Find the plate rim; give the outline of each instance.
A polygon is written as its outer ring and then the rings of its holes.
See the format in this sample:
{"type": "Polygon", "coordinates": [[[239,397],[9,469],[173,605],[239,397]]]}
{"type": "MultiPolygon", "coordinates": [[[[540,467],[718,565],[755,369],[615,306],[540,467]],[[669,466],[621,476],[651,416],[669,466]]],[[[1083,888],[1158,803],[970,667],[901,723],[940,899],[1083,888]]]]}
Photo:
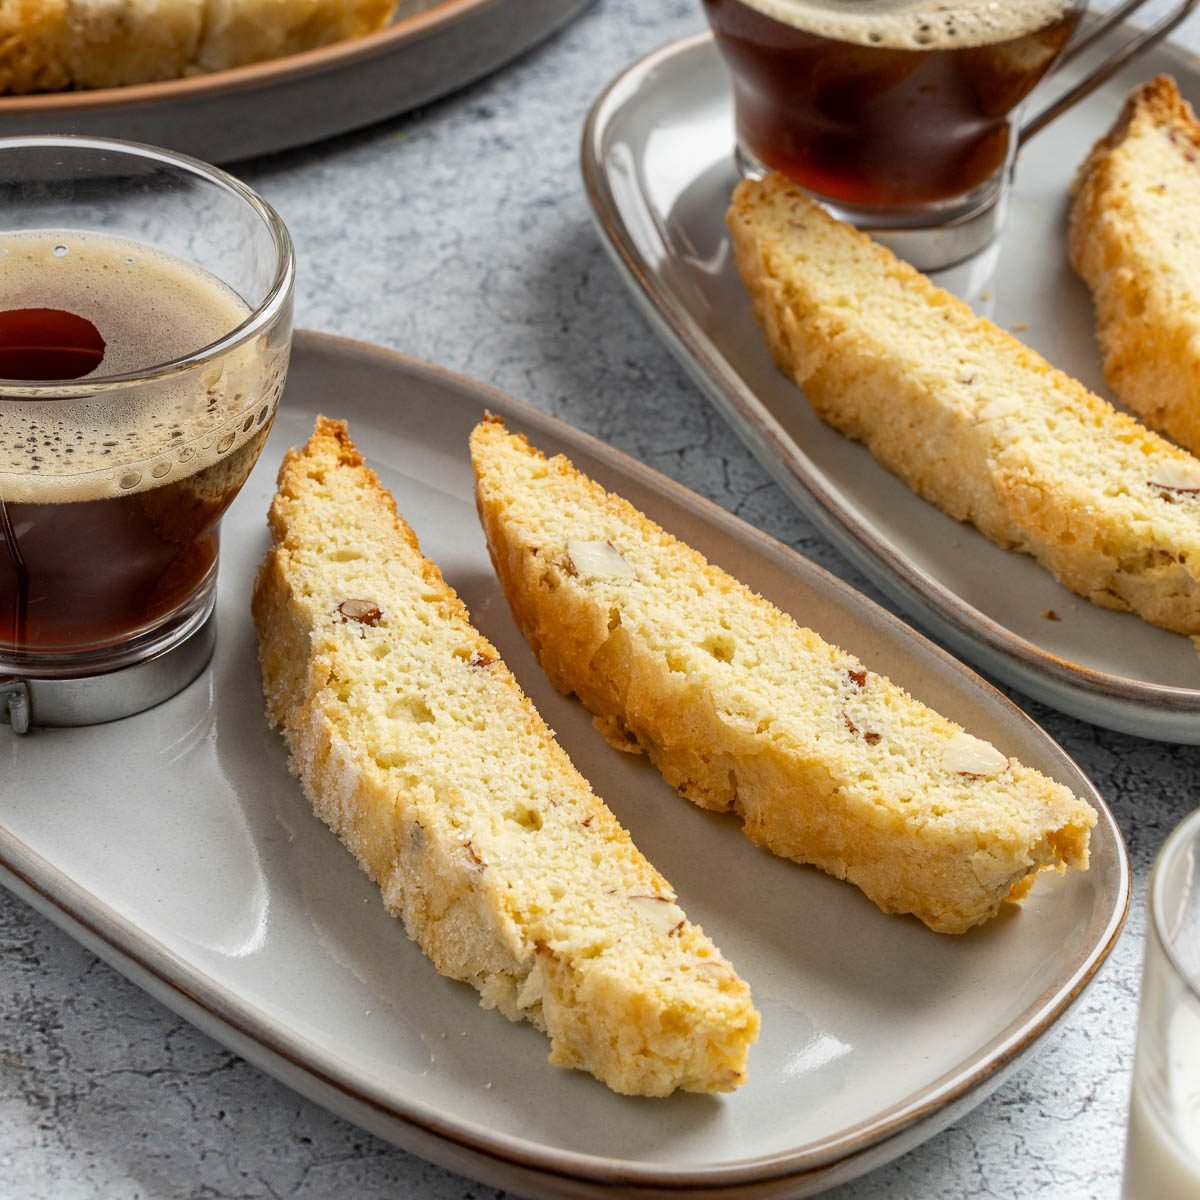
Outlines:
{"type": "MultiPolygon", "coordinates": [[[[1102,797],[1070,756],[1045,730],[976,672],[841,579],[712,502],[593,436],[489,385],[393,350],[340,336],[300,330],[295,337],[298,354],[346,356],[379,362],[411,379],[433,380],[468,393],[518,425],[572,443],[724,531],[791,572],[828,586],[836,600],[869,615],[931,655],[1016,722],[1027,736],[1041,743],[1075,781],[1075,787],[1095,805],[1112,846],[1115,890],[1095,938],[1071,969],[1031,1001],[1022,1014],[954,1068],[890,1109],[805,1149],[684,1168],[641,1163],[539,1145],[437,1112],[376,1087],[362,1087],[310,1038],[275,1024],[262,1008],[219,983],[85,890],[0,824],[0,876],[14,878],[53,911],[40,910],[73,933],[78,924],[112,953],[114,967],[130,964],[184,1004],[198,1007],[211,1025],[247,1040],[281,1071],[264,1068],[293,1089],[312,1095],[286,1075],[288,1069],[401,1127],[479,1160],[587,1188],[603,1189],[615,1183],[639,1193],[662,1191],[718,1196],[740,1188],[809,1181],[866,1159],[940,1112],[952,1115],[978,1092],[981,1100],[1056,1022],[1090,982],[1119,938],[1129,909],[1132,882],[1129,857],[1118,824],[1102,797]]],[[[374,1131],[404,1147],[394,1131],[374,1131]]]]}
{"type": "MultiPolygon", "coordinates": [[[[911,614],[916,606],[922,618],[947,623],[957,638],[956,646],[968,643],[1013,665],[1005,672],[992,660],[982,665],[1013,685],[1066,712],[1101,725],[1094,710],[1082,714],[1031,688],[1041,676],[1088,701],[1154,709],[1170,721],[1200,714],[1200,687],[1160,684],[1098,670],[1049,652],[970,605],[951,589],[889,549],[888,544],[804,468],[802,452],[757,398],[670,291],[656,286],[652,270],[629,231],[603,165],[602,141],[624,102],[657,69],[696,54],[718,55],[711,32],[705,30],[662,45],[627,66],[609,82],[590,107],[580,141],[580,167],[593,219],[612,258],[655,329],[725,418],[744,422],[756,438],[769,443],[788,482],[804,490],[809,503],[801,503],[767,462],[762,464],[838,551],[894,598],[898,587],[906,598],[897,601],[911,614]]],[[[1200,73],[1200,57],[1172,42],[1160,48],[1187,60],[1200,73]]],[[[1177,737],[1174,727],[1164,733],[1141,732],[1141,736],[1177,737]]]]}

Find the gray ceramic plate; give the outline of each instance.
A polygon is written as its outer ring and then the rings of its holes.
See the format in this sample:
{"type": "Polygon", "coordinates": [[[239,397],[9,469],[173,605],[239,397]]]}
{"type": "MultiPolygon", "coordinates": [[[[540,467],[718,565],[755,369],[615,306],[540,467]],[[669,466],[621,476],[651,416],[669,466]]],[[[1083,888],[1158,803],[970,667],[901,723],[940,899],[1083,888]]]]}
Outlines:
{"type": "Polygon", "coordinates": [[[229,162],[306,144],[384,119],[429,102],[479,78],[526,51],[574,17],[590,0],[400,0],[393,23],[371,35],[293,56],[211,74],[129,87],[34,96],[0,97],[0,136],[35,133],[62,133],[114,137],[167,147],[213,162],[229,162]]]}
{"type": "MultiPolygon", "coordinates": [[[[1103,726],[1170,741],[1200,743],[1200,658],[1186,638],[1153,628],[1134,616],[1102,610],[1066,591],[1029,558],[1004,551],[913,495],[866,452],[821,423],[795,385],[774,368],[733,264],[723,218],[734,183],[732,109],[726,71],[707,33],[663,48],[625,71],[596,102],[585,128],[582,151],[584,177],[598,225],[626,280],[657,330],[774,478],[840,550],[908,613],[969,661],[1052,706],[1103,726]],[[1048,609],[1062,617],[1057,623],[1040,615],[1048,609]]],[[[1171,46],[1156,49],[1046,130],[1022,152],[1006,230],[998,244],[972,263],[936,278],[1096,390],[1106,395],[1091,322],[1091,298],[1066,261],[1064,227],[1069,185],[1077,164],[1115,116],[1129,88],[1158,71],[1170,71],[1192,99],[1200,98],[1200,73],[1195,58],[1171,46]]]]}
{"type": "Polygon", "coordinates": [[[840,582],[723,511],[583,434],[489,389],[388,352],[309,333],[299,337],[285,403],[260,465],[225,521],[219,593],[219,646],[209,672],[161,708],[105,727],[40,731],[18,740],[0,726],[0,876],[9,887],[199,1027],[308,1096],[405,1148],[524,1196],[642,1195],[747,1196],[803,1195],[865,1171],[925,1139],[991,1091],[1077,996],[1114,944],[1130,895],[1127,856],[1113,818],[1078,769],[1044,733],[969,670],[840,582]],[[343,417],[420,536],[581,768],[753,988],[764,1022],[745,1088],[728,1098],[621,1099],[587,1076],[548,1066],[543,1035],[479,1008],[473,990],[438,977],[331,834],[312,817],[263,713],[247,604],[254,570],[266,546],[265,511],[283,450],[305,438],[319,409],[343,417]],[[610,750],[580,707],[552,690],[512,622],[492,571],[474,510],[466,435],[488,407],[549,451],[561,451],[794,614],[986,738],[1085,795],[1100,811],[1090,871],[1042,878],[1026,905],[959,939],[935,935],[912,919],[883,916],[852,887],[753,848],[731,821],[679,800],[650,766],[610,750]]]}

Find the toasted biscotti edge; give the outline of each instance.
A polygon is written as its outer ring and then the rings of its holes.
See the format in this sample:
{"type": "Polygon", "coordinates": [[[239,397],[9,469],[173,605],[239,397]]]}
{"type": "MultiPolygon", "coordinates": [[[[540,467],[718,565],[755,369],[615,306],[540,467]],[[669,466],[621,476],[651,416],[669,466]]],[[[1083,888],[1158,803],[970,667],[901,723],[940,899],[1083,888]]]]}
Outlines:
{"type": "Polygon", "coordinates": [[[187,75],[222,70],[292,54],[366,34],[384,26],[396,5],[393,0],[103,0],[1,0],[0,5],[0,95],[116,87],[175,79],[187,75]]]}
{"type": "Polygon", "coordinates": [[[1200,475],[1197,460],[1098,396],[862,233],[836,220],[782,176],[740,182],[728,215],[738,266],[778,363],[804,391],[819,417],[849,436],[864,442],[882,465],[953,518],[970,522],[999,545],[1030,553],[1065,586],[1102,607],[1135,612],[1150,623],[1184,634],[1200,633],[1200,529],[1192,519],[1191,477],[1200,475]]]}
{"type": "Polygon", "coordinates": [[[0,95],[59,90],[70,86],[71,80],[66,64],[65,48],[70,35],[67,23],[68,0],[6,0],[0,7],[0,95]]]}
{"type": "Polygon", "coordinates": [[[1092,291],[1096,310],[1096,333],[1103,354],[1105,378],[1119,398],[1145,422],[1200,455],[1200,319],[1196,310],[1197,289],[1177,272],[1180,238],[1200,241],[1194,208],[1200,200],[1200,124],[1171,77],[1160,75],[1132,91],[1111,130],[1097,142],[1078,171],[1068,229],[1068,247],[1072,265],[1092,291]],[[1161,157],[1162,139],[1168,139],[1173,170],[1170,180],[1152,159],[1161,157]],[[1177,214],[1166,245],[1154,228],[1173,207],[1177,214]]]}
{"type": "Polygon", "coordinates": [[[671,938],[672,951],[702,956],[709,993],[705,1009],[681,1014],[671,994],[661,998],[632,980],[613,979],[613,972],[576,965],[550,945],[535,944],[485,903],[480,871],[457,843],[443,854],[428,831],[418,835],[402,796],[388,790],[330,714],[332,655],[321,651],[322,631],[306,618],[288,569],[291,504],[302,503],[293,484],[319,454],[321,471],[351,470],[362,480],[361,499],[393,525],[408,562],[419,561],[425,590],[444,616],[459,623],[472,661],[486,668],[487,686],[505,691],[523,735],[539,739],[542,754],[561,774],[564,806],[572,795],[585,808],[590,834],[622,855],[632,854],[639,892],[670,893],[671,888],[634,848],[628,835],[576,771],[491,644],[470,626],[466,609],[432,562],[422,556],[415,536],[397,513],[393,500],[362,460],[341,424],[320,419],[307,449],[289,451],[280,470],[280,488],[269,512],[273,541],[256,581],[253,603],[269,717],[285,729],[293,768],[318,816],[335,831],[382,890],[385,902],[442,973],[475,985],[487,1007],[499,1007],[511,1020],[528,1019],[551,1035],[551,1063],[590,1071],[618,1093],[663,1096],[678,1088],[701,1092],[730,1091],[745,1080],[747,1051],[757,1036],[759,1020],[745,985],[697,926],[689,924],[671,938]],[[422,854],[397,852],[420,843],[422,854]]]}
{"type": "Polygon", "coordinates": [[[395,0],[205,0],[206,12],[202,35],[187,70],[192,73],[217,71],[251,63],[270,60],[362,36],[382,27],[395,9],[395,0]]]}
{"type": "MultiPolygon", "coordinates": [[[[893,402],[881,418],[865,389],[851,390],[841,386],[838,348],[850,332],[845,312],[794,303],[785,251],[767,231],[768,223],[757,218],[757,211],[773,202],[782,181],[774,175],[763,181],[744,180],[735,188],[727,218],[738,269],[776,365],[802,388],[821,419],[851,438],[866,443],[874,457],[912,489],[955,519],[971,523],[999,545],[1032,553],[1035,546],[1027,531],[1017,524],[993,486],[989,442],[984,436],[970,437],[959,422],[947,419],[930,428],[928,410],[917,390],[886,381],[893,402]],[[951,473],[944,468],[949,458],[961,468],[951,473]]],[[[887,253],[863,233],[846,225],[841,234],[873,257],[890,280],[973,326],[988,344],[1008,346],[1012,341],[1004,332],[978,320],[964,301],[938,288],[906,262],[887,253]]],[[[794,200],[804,208],[795,218],[796,222],[833,220],[798,192],[794,200]]]]}
{"type": "Polygon", "coordinates": [[[671,555],[672,575],[686,574],[695,588],[719,591],[737,605],[751,605],[777,637],[810,639],[798,648],[834,656],[855,687],[880,680],[855,659],[828,645],[648,519],[629,503],[581,474],[562,455],[548,460],[519,435],[509,435],[498,421],[479,425],[471,437],[478,507],[494,564],[516,620],[555,686],[578,697],[596,717],[597,727],[618,750],[645,752],[679,793],[702,807],[738,814],[750,839],[784,856],[811,863],[860,887],[883,911],[914,914],[937,932],[959,933],[994,916],[1006,901],[1021,901],[1042,869],[1086,868],[1094,810],[1062,787],[1015,763],[1008,768],[1044,809],[985,846],[971,829],[916,843],[907,836],[896,813],[869,805],[842,806],[842,785],[818,759],[780,749],[777,740],[760,738],[745,717],[722,716],[723,706],[682,666],[669,669],[628,631],[617,592],[590,604],[554,564],[562,549],[547,528],[529,542],[509,518],[511,497],[500,478],[506,470],[536,479],[557,474],[577,485],[580,504],[563,503],[592,537],[597,531],[581,510],[594,507],[611,525],[671,555]]]}

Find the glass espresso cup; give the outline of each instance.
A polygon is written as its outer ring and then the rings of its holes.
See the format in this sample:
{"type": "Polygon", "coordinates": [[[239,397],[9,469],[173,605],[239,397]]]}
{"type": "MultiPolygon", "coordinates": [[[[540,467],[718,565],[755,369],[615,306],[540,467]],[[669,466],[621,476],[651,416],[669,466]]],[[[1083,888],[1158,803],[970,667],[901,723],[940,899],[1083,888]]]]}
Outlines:
{"type": "Polygon", "coordinates": [[[284,384],[291,342],[294,256],[287,230],[269,205],[229,175],[191,159],[161,150],[101,139],[25,137],[0,140],[0,711],[19,732],[33,724],[86,724],[131,714],[173,695],[199,673],[211,652],[220,519],[247,477],[268,434],[284,384]]]}
{"type": "MultiPolygon", "coordinates": [[[[739,165],[745,175],[779,170],[823,202],[838,216],[879,237],[923,270],[936,270],[966,258],[991,242],[1003,219],[1003,199],[1020,137],[1015,120],[1026,97],[1071,47],[1072,55],[1091,43],[1143,0],[1129,0],[1097,24],[1084,40],[1075,37],[1087,0],[752,0],[702,0],[717,43],[732,75],[739,165]]],[[[1137,52],[1167,32],[1194,5],[1192,0],[1168,21],[1139,37],[1070,91],[1070,103],[1082,97],[1137,52]]]]}
{"type": "Polygon", "coordinates": [[[1156,862],[1147,891],[1147,933],[1123,1189],[1124,1200],[1191,1200],[1200,1195],[1200,813],[1197,809],[1170,835],[1156,862]]]}

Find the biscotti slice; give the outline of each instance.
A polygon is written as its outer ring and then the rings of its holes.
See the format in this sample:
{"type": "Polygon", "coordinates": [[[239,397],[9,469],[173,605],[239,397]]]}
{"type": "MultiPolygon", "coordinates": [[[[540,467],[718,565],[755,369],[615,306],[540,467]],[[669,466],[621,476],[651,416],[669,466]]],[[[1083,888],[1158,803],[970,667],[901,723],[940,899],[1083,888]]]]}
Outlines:
{"type": "Polygon", "coordinates": [[[196,71],[214,71],[248,63],[268,60],[364,35],[384,25],[395,7],[395,0],[205,0],[206,16],[204,31],[191,70],[196,71]]]}
{"type": "Polygon", "coordinates": [[[1030,553],[1070,589],[1109,609],[1132,610],[1154,625],[1189,634],[1200,634],[1200,461],[1138,424],[858,231],[836,220],[787,180],[774,176],[738,185],[728,217],[739,269],[778,365],[803,388],[819,416],[852,438],[864,441],[882,464],[952,517],[970,522],[1000,545],[1030,553]]]}
{"type": "Polygon", "coordinates": [[[205,0],[0,0],[0,94],[115,86],[174,78],[184,73],[195,56],[204,22],[205,0]]]}
{"type": "Polygon", "coordinates": [[[477,426],[471,439],[478,503],[492,558],[518,624],[557,688],[577,695],[619,749],[645,752],[680,793],[706,809],[735,811],[750,839],[786,857],[812,864],[856,884],[884,911],[914,914],[935,930],[956,934],[995,915],[1007,900],[1020,900],[1042,868],[1086,867],[1095,811],[1062,786],[1017,762],[916,701],[896,685],[783,613],[558,457],[548,460],[497,422],[477,426]]]}
{"type": "Polygon", "coordinates": [[[384,25],[395,7],[394,0],[0,0],[0,94],[111,87],[173,79],[188,74],[219,70],[291,54],[364,34],[384,25]]]}
{"type": "Polygon", "coordinates": [[[1120,400],[1147,422],[1195,453],[1200,453],[1200,204],[1200,124],[1170,77],[1160,76],[1133,91],[1113,129],[1094,148],[1078,174],[1069,229],[1070,260],[1093,292],[1106,379],[1120,400]]]}
{"type": "Polygon", "coordinates": [[[553,1063],[587,1070],[620,1093],[662,1096],[678,1088],[700,1092],[730,1091],[744,1081],[746,1056],[759,1027],[748,989],[700,928],[688,922],[666,880],[656,872],[577,771],[490,644],[470,624],[467,611],[396,511],[393,500],[360,458],[342,424],[320,419],[309,444],[285,457],[269,518],[273,542],[256,581],[253,603],[268,716],[283,729],[293,769],[315,809],[382,889],[384,901],[442,973],[477,987],[484,1005],[546,1030],[553,1063]]]}

